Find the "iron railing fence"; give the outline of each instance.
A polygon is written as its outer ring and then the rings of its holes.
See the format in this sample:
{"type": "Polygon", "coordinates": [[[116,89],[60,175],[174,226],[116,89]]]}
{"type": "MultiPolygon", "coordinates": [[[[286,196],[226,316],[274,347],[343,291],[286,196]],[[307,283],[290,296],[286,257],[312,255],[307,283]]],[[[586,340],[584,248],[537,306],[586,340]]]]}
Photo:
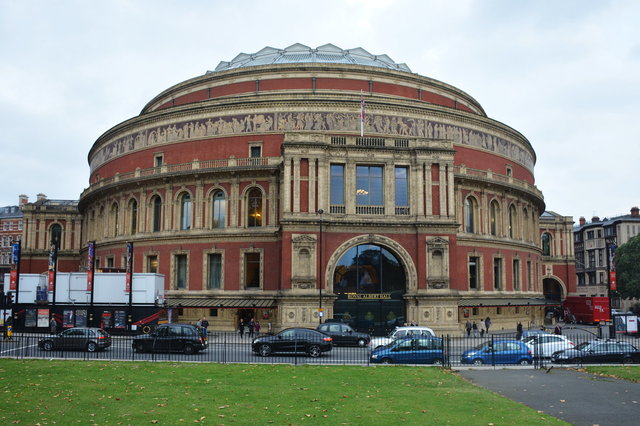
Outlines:
{"type": "Polygon", "coordinates": [[[294,342],[281,353],[274,347],[268,356],[262,356],[251,348],[253,338],[247,334],[241,337],[238,333],[210,331],[206,348],[193,354],[183,346],[173,347],[174,351],[166,351],[161,349],[138,352],[133,347],[135,336],[112,336],[111,345],[103,350],[89,351],[88,342],[82,342],[78,348],[48,347],[43,343],[51,340],[51,334],[18,332],[0,341],[0,357],[22,359],[32,358],[49,359],[148,361],[182,361],[223,363],[314,364],[337,365],[373,365],[386,363],[397,364],[436,364],[451,368],[464,366],[481,367],[500,367],[506,365],[520,365],[533,368],[547,368],[559,364],[549,357],[554,351],[598,342],[603,345],[593,345],[590,352],[573,352],[571,357],[557,361],[566,361],[566,365],[601,364],[612,364],[624,362],[640,363],[640,338],[632,335],[618,335],[615,340],[597,340],[593,333],[573,330],[566,337],[569,342],[543,342],[529,346],[516,339],[516,333],[494,333],[482,336],[443,336],[430,340],[422,337],[412,342],[387,346],[378,350],[368,346],[333,346],[329,352],[321,352],[319,356],[313,357],[311,348],[294,342]],[[608,348],[614,352],[609,357],[605,356],[608,348]],[[628,351],[622,350],[623,345],[628,351]]]}

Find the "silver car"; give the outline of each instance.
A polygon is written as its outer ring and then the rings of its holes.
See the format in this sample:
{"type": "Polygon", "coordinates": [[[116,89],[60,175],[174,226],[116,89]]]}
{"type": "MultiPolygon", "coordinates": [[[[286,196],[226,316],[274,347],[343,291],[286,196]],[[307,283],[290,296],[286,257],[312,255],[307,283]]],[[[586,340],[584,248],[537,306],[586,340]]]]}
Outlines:
{"type": "Polygon", "coordinates": [[[555,352],[568,349],[573,349],[575,345],[572,341],[568,340],[568,338],[562,335],[548,334],[538,334],[529,336],[523,339],[523,341],[531,351],[532,355],[537,358],[548,358],[555,352]]]}

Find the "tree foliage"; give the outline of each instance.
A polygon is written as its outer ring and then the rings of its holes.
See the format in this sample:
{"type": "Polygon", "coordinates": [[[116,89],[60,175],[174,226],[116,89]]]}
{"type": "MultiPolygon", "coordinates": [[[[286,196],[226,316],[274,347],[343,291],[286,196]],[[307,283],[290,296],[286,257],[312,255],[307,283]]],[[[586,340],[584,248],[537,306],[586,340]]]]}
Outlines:
{"type": "Polygon", "coordinates": [[[615,263],[618,292],[624,298],[640,298],[640,235],[632,238],[626,243],[618,247],[615,254],[615,263]]]}

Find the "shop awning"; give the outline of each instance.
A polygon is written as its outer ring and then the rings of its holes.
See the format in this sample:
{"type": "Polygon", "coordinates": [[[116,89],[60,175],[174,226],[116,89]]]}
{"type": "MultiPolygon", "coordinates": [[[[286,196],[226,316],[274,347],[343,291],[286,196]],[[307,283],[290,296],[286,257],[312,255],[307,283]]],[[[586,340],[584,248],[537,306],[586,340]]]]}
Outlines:
{"type": "Polygon", "coordinates": [[[458,301],[459,307],[497,307],[520,306],[560,306],[562,302],[554,300],[541,298],[463,298],[458,301]]]}
{"type": "Polygon", "coordinates": [[[270,308],[276,308],[276,303],[275,299],[232,298],[204,298],[182,297],[170,297],[166,299],[166,307],[171,308],[206,308],[229,309],[247,309],[270,308]]]}

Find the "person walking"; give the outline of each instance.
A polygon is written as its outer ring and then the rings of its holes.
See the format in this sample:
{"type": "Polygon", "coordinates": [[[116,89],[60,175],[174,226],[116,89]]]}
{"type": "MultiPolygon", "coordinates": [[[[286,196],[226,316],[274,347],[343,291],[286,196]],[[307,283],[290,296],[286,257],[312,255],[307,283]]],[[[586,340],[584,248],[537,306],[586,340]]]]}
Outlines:
{"type": "Polygon", "coordinates": [[[56,334],[57,327],[57,323],[54,317],[52,315],[50,322],[50,330],[51,334],[56,334]]]}
{"type": "Polygon", "coordinates": [[[255,324],[253,318],[251,318],[248,324],[249,336],[252,340],[254,336],[255,324]]]}
{"type": "Polygon", "coordinates": [[[209,323],[205,316],[201,320],[201,326],[203,330],[204,337],[207,338],[208,338],[208,329],[209,323]]]}
{"type": "Polygon", "coordinates": [[[257,322],[256,320],[255,325],[255,329],[256,337],[259,337],[261,326],[258,320],[257,322]]]}
{"type": "Polygon", "coordinates": [[[489,332],[489,331],[491,324],[491,319],[488,317],[487,316],[484,322],[485,324],[485,328],[487,335],[489,332]]]}
{"type": "Polygon", "coordinates": [[[516,330],[516,340],[521,340],[523,332],[523,327],[521,322],[518,322],[516,330]]]}
{"type": "Polygon", "coordinates": [[[478,337],[478,327],[476,322],[474,321],[472,325],[472,328],[474,337],[478,337]]]}
{"type": "Polygon", "coordinates": [[[239,326],[238,332],[239,330],[240,338],[243,339],[245,327],[244,321],[241,317],[240,321],[239,326]]]}
{"type": "Polygon", "coordinates": [[[470,321],[468,320],[467,319],[465,327],[466,331],[467,337],[470,337],[472,329],[472,325],[470,321]]]}

